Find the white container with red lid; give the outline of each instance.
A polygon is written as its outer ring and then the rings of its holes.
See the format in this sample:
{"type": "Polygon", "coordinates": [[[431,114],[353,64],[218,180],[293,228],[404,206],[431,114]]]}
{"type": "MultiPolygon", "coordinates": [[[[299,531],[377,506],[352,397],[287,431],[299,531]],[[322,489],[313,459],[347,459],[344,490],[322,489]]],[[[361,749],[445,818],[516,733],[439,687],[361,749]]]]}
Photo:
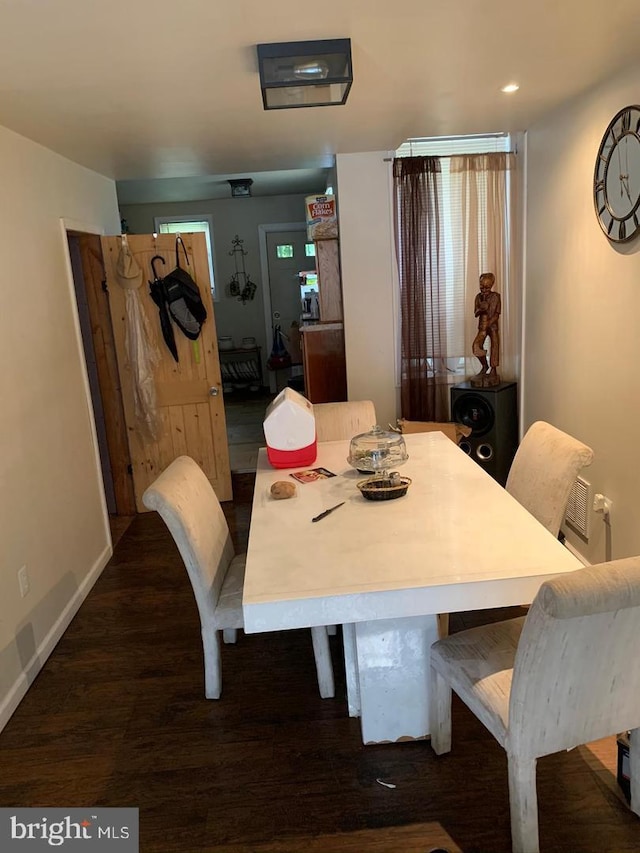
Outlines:
{"type": "Polygon", "coordinates": [[[270,464],[277,468],[288,468],[309,466],[315,461],[317,454],[316,430],[312,404],[303,396],[288,386],[280,392],[267,408],[263,425],[264,433],[267,446],[267,454],[270,464]]]}

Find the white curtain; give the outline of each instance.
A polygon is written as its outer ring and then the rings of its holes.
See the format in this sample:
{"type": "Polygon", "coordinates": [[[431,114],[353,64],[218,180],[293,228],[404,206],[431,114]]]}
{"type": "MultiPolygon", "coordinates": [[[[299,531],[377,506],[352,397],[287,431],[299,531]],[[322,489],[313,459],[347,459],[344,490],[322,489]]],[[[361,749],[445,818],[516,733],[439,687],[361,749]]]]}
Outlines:
{"type": "Polygon", "coordinates": [[[495,275],[494,291],[501,295],[502,311],[500,321],[500,363],[498,371],[503,380],[515,380],[518,375],[520,335],[520,284],[517,278],[517,201],[516,158],[513,153],[490,153],[475,155],[458,155],[450,157],[450,193],[452,236],[453,281],[455,285],[453,299],[459,310],[452,311],[449,350],[452,355],[456,352],[464,356],[464,368],[467,375],[478,373],[480,365],[472,353],[472,343],[477,331],[477,321],[474,315],[474,300],[479,288],[479,276],[487,271],[495,275]]]}

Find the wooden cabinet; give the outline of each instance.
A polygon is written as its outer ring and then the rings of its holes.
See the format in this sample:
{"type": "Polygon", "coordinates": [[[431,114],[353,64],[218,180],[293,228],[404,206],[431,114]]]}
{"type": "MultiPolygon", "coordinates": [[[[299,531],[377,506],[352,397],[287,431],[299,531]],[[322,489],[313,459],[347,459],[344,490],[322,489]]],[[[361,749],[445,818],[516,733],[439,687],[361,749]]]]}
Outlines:
{"type": "Polygon", "coordinates": [[[306,397],[313,403],[346,401],[347,397],[346,362],[345,354],[341,281],[338,239],[316,240],[316,268],[318,276],[320,320],[318,324],[302,325],[301,332],[305,391],[306,397]]]}
{"type": "Polygon", "coordinates": [[[313,403],[345,401],[347,396],[346,367],[343,326],[341,322],[330,324],[319,324],[302,328],[302,344],[305,390],[305,396],[313,403]]]}
{"type": "Polygon", "coordinates": [[[320,320],[325,323],[342,322],[343,318],[342,293],[339,252],[339,241],[335,239],[329,239],[315,242],[316,255],[316,268],[318,276],[319,294],[320,320]]]}
{"type": "Polygon", "coordinates": [[[344,348],[344,327],[342,321],[342,281],[340,275],[340,248],[338,240],[316,240],[316,271],[318,275],[318,300],[320,304],[320,323],[301,326],[302,356],[304,375],[305,396],[313,403],[334,403],[347,399],[347,367],[344,348]]]}

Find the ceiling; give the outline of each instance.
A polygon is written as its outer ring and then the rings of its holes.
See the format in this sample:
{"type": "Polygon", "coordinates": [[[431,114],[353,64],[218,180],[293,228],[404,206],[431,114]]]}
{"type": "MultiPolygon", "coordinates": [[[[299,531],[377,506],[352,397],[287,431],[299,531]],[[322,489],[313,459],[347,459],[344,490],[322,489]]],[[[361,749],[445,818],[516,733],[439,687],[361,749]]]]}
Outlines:
{"type": "Polygon", "coordinates": [[[397,6],[380,0],[326,0],[317,4],[280,0],[264,3],[253,0],[109,0],[0,0],[0,124],[118,181],[119,194],[129,201],[186,200],[184,192],[229,197],[228,178],[253,177],[253,195],[306,191],[316,179],[321,182],[336,153],[393,150],[407,137],[447,135],[525,129],[545,113],[637,59],[640,40],[640,4],[635,0],[522,0],[405,0],[397,6]],[[262,108],[255,47],[257,43],[350,37],[355,78],[346,106],[269,111],[262,108]],[[500,93],[500,87],[514,80],[522,87],[514,96],[500,93]]]}

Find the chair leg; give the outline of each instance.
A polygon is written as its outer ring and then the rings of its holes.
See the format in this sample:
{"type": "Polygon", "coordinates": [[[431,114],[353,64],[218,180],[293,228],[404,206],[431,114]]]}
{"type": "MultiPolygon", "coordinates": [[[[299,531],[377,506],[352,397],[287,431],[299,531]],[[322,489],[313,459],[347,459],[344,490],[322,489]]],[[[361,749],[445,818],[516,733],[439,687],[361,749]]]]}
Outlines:
{"type": "Polygon", "coordinates": [[[449,634],[449,620],[450,614],[446,613],[444,614],[437,614],[438,638],[441,639],[446,638],[449,634]]]}
{"type": "Polygon", "coordinates": [[[218,632],[210,629],[202,632],[204,658],[205,678],[205,696],[209,699],[216,699],[220,698],[222,685],[221,682],[221,665],[220,644],[218,632]]]}
{"type": "Polygon", "coordinates": [[[637,728],[630,731],[629,769],[630,783],[630,808],[635,814],[640,815],[640,729],[637,728]]]}
{"type": "Polygon", "coordinates": [[[328,636],[326,627],[322,626],[311,627],[312,641],[316,666],[319,689],[321,698],[332,698],[335,694],[335,690],[332,663],[328,636]]]}
{"type": "Polygon", "coordinates": [[[226,644],[235,644],[237,641],[238,629],[223,629],[223,642],[226,644]]]}
{"type": "Polygon", "coordinates": [[[512,853],[539,853],[538,814],[536,784],[536,758],[523,759],[508,753],[508,771],[511,823],[512,853]]]}
{"type": "Polygon", "coordinates": [[[431,665],[430,670],[429,703],[431,746],[436,754],[440,755],[451,751],[451,711],[452,691],[446,680],[431,665]]]}

